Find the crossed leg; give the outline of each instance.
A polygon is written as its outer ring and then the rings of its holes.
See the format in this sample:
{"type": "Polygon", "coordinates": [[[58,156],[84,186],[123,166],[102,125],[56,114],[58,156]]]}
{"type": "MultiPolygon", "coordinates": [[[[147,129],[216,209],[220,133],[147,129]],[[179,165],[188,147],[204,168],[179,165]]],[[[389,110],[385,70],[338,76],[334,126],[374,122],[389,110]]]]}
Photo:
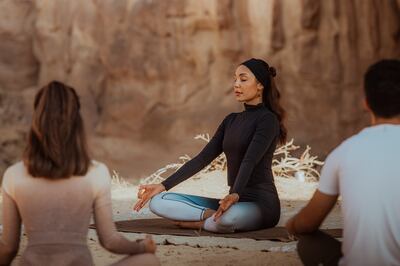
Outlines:
{"type": "Polygon", "coordinates": [[[157,195],[150,201],[150,208],[152,212],[162,217],[175,221],[179,227],[198,229],[202,228],[208,231],[220,233],[225,233],[237,231],[243,231],[256,230],[263,227],[261,208],[256,203],[250,202],[238,202],[231,206],[219,219],[215,220],[213,215],[219,206],[219,199],[169,192],[165,192],[157,195]]]}

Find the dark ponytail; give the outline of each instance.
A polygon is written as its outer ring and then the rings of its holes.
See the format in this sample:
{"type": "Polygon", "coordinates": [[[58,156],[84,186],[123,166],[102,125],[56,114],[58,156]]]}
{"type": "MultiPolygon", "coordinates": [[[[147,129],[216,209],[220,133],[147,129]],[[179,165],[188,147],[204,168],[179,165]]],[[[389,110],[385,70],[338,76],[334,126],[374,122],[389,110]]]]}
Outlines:
{"type": "MultiPolygon", "coordinates": [[[[268,88],[264,87],[262,98],[264,105],[269,109],[277,116],[280,126],[280,131],[279,140],[280,144],[284,144],[286,143],[287,135],[287,130],[285,125],[284,122],[286,114],[280,102],[281,95],[276,85],[275,80],[273,77],[277,74],[274,71],[275,75],[271,75],[270,82],[270,87],[268,88]]],[[[271,68],[275,71],[275,70],[272,66],[271,68]]]]}
{"type": "Polygon", "coordinates": [[[255,59],[253,58],[241,63],[250,69],[257,79],[264,87],[263,91],[262,100],[264,105],[272,112],[277,116],[280,125],[280,129],[279,140],[280,144],[285,144],[287,137],[287,130],[284,121],[286,116],[285,111],[282,106],[280,102],[281,95],[276,85],[274,77],[276,76],[276,70],[274,67],[270,67],[266,62],[260,59],[255,59]]]}

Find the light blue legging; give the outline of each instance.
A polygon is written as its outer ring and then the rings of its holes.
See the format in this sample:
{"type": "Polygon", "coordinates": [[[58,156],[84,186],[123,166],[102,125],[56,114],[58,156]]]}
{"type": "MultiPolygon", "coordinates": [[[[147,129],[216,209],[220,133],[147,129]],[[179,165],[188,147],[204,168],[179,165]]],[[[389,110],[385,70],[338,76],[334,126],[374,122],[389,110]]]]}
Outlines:
{"type": "MultiPolygon", "coordinates": [[[[203,216],[206,209],[218,210],[220,199],[211,198],[170,192],[163,192],[153,197],[150,202],[150,210],[157,215],[171,220],[180,221],[199,221],[204,220],[203,216]]],[[[203,228],[208,231],[220,233],[229,233],[237,231],[246,231],[257,230],[263,228],[263,219],[260,207],[255,202],[238,202],[233,205],[216,221],[214,221],[214,215],[205,220],[203,228]]]]}

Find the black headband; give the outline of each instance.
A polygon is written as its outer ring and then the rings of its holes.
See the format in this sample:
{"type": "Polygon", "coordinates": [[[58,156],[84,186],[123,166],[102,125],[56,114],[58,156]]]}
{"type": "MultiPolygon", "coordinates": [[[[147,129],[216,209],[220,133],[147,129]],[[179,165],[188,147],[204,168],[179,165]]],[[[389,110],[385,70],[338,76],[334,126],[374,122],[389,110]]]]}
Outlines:
{"type": "Polygon", "coordinates": [[[256,78],[264,87],[264,88],[268,88],[270,83],[271,77],[272,76],[273,78],[276,74],[276,72],[274,68],[269,66],[266,62],[260,59],[258,59],[252,58],[242,63],[241,65],[243,65],[250,69],[250,71],[254,74],[256,78]]]}

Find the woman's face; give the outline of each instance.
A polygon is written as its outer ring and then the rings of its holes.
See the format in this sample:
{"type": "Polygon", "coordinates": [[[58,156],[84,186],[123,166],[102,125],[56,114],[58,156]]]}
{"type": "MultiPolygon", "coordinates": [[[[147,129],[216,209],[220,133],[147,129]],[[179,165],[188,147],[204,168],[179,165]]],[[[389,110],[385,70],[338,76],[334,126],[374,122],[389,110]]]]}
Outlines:
{"type": "Polygon", "coordinates": [[[247,104],[256,105],[262,102],[262,98],[261,96],[263,87],[257,80],[253,73],[244,65],[239,65],[236,70],[234,76],[234,90],[235,96],[237,101],[242,102],[247,104]]]}

